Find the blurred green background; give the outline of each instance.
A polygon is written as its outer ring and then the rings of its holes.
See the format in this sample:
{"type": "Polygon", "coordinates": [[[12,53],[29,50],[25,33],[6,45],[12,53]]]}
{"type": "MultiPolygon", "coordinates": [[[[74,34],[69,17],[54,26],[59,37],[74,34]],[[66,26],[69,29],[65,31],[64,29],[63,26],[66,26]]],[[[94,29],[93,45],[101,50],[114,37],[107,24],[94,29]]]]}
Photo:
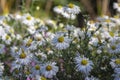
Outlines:
{"type": "Polygon", "coordinates": [[[69,3],[73,3],[79,6],[80,6],[80,7],[82,11],[82,13],[84,13],[88,14],[93,18],[94,18],[99,15],[107,15],[112,16],[116,13],[114,9],[113,11],[113,7],[112,7],[114,2],[120,2],[120,0],[0,0],[0,15],[5,15],[11,13],[21,12],[25,13],[23,12],[28,12],[32,14],[33,16],[43,18],[47,17],[51,17],[54,16],[53,7],[58,5],[62,5],[64,6],[69,3]]]}

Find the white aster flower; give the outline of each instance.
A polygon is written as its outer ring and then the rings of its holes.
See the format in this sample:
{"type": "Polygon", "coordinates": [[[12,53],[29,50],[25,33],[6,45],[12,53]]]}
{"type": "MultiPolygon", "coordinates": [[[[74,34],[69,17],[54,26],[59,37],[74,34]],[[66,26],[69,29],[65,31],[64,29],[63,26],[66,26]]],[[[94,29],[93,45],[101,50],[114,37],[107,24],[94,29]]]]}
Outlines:
{"type": "Polygon", "coordinates": [[[78,14],[79,14],[80,10],[81,11],[79,7],[71,3],[69,3],[65,8],[64,6],[64,11],[68,13],[69,14],[75,14],[73,15],[78,14]]]}
{"type": "Polygon", "coordinates": [[[61,14],[63,11],[63,7],[60,5],[55,7],[54,6],[53,11],[56,12],[57,14],[61,14]]]}
{"type": "Polygon", "coordinates": [[[75,61],[77,70],[84,74],[86,76],[88,76],[90,72],[93,68],[92,65],[93,67],[93,62],[88,59],[89,58],[77,56],[76,58],[75,56],[75,61]]]}
{"type": "Polygon", "coordinates": [[[28,26],[34,26],[35,22],[34,18],[29,14],[26,14],[22,16],[22,23],[28,26]]]}
{"type": "Polygon", "coordinates": [[[62,34],[58,34],[52,39],[52,43],[56,48],[60,50],[68,48],[71,41],[72,40],[67,37],[63,37],[65,36],[62,34]]]}
{"type": "Polygon", "coordinates": [[[111,41],[108,45],[108,52],[111,53],[119,53],[120,51],[120,45],[118,41],[116,40],[111,41]]]}
{"type": "Polygon", "coordinates": [[[20,49],[17,54],[18,54],[16,57],[16,62],[18,62],[23,65],[28,65],[31,61],[33,57],[32,52],[31,54],[29,50],[20,49]]]}
{"type": "Polygon", "coordinates": [[[120,58],[115,58],[117,59],[111,59],[110,66],[111,64],[112,68],[115,68],[120,67],[120,58]]]}
{"type": "Polygon", "coordinates": [[[5,34],[2,36],[2,40],[7,44],[10,44],[12,40],[11,38],[12,37],[7,34],[5,34]]]}
{"type": "Polygon", "coordinates": [[[48,63],[44,64],[44,65],[41,72],[43,76],[45,76],[47,78],[51,78],[56,75],[56,74],[58,71],[58,67],[57,67],[55,62],[52,62],[48,63]]]}
{"type": "Polygon", "coordinates": [[[34,75],[40,75],[41,71],[41,66],[42,68],[41,64],[34,64],[36,65],[32,66],[31,73],[32,71],[32,75],[36,76],[34,75]]]}

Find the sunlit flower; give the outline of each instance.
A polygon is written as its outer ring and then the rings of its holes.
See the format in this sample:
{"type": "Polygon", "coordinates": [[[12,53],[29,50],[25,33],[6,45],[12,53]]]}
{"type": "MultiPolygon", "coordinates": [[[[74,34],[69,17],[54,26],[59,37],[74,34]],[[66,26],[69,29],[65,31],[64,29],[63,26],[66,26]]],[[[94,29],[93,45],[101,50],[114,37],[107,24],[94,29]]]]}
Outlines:
{"type": "Polygon", "coordinates": [[[76,58],[75,56],[75,61],[77,70],[81,72],[82,73],[87,76],[87,74],[88,76],[90,72],[93,68],[92,65],[93,67],[93,62],[88,59],[89,58],[77,56],[76,58]]]}
{"type": "Polygon", "coordinates": [[[58,67],[57,67],[55,62],[50,62],[52,63],[47,63],[43,66],[42,71],[42,75],[43,75],[47,78],[51,78],[56,75],[56,74],[58,71],[58,67]]]}
{"type": "Polygon", "coordinates": [[[54,13],[55,12],[59,14],[61,14],[63,11],[63,6],[60,5],[53,8],[54,13]]]}

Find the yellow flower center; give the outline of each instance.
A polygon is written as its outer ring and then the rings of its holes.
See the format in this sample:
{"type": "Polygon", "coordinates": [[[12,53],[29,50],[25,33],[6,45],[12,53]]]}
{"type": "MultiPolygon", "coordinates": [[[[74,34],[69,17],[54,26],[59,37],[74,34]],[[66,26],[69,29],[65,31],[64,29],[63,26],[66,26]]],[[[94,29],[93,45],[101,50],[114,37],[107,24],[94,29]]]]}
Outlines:
{"type": "Polygon", "coordinates": [[[120,65],[120,59],[116,59],[115,62],[116,64],[120,65]]]}
{"type": "Polygon", "coordinates": [[[18,56],[22,59],[26,58],[26,54],[23,52],[18,56]]]}
{"type": "Polygon", "coordinates": [[[48,65],[47,67],[46,65],[46,70],[48,71],[52,70],[52,66],[48,65]]]}
{"type": "Polygon", "coordinates": [[[64,43],[64,37],[62,36],[58,38],[58,42],[62,43],[63,41],[64,43]]]}
{"type": "Polygon", "coordinates": [[[89,62],[85,59],[84,58],[81,62],[82,65],[87,65],[88,63],[89,62]]]}
{"type": "Polygon", "coordinates": [[[116,49],[116,46],[112,45],[114,46],[111,46],[111,49],[114,50],[116,49]]]}
{"type": "Polygon", "coordinates": [[[110,23],[111,22],[110,19],[106,19],[105,22],[110,23]]]}
{"type": "Polygon", "coordinates": [[[6,35],[6,40],[10,39],[10,36],[8,35],[6,35]]]}
{"type": "Polygon", "coordinates": [[[114,37],[114,33],[113,32],[109,32],[110,36],[114,37]]]}
{"type": "Polygon", "coordinates": [[[120,17],[117,15],[115,15],[114,18],[118,19],[120,17]]]}
{"type": "Polygon", "coordinates": [[[31,20],[31,16],[27,16],[26,18],[27,20],[31,20]]]}
{"type": "Polygon", "coordinates": [[[33,40],[31,39],[29,39],[26,45],[29,46],[30,46],[33,40]]]}
{"type": "Polygon", "coordinates": [[[118,5],[120,8],[120,3],[118,5]]]}
{"type": "Polygon", "coordinates": [[[59,5],[58,8],[61,9],[62,7],[63,6],[59,5]]]}
{"type": "Polygon", "coordinates": [[[36,70],[40,70],[40,66],[38,65],[36,65],[35,68],[36,70]]]}
{"type": "Polygon", "coordinates": [[[30,71],[25,71],[25,74],[28,75],[30,74],[30,71]]]}
{"type": "Polygon", "coordinates": [[[74,6],[74,4],[70,3],[68,5],[69,8],[73,8],[74,6]]]}
{"type": "Polygon", "coordinates": [[[42,80],[48,80],[46,78],[42,76],[41,79],[42,80]]]}
{"type": "Polygon", "coordinates": [[[18,74],[19,72],[19,70],[17,69],[15,69],[15,73],[18,74]]]}

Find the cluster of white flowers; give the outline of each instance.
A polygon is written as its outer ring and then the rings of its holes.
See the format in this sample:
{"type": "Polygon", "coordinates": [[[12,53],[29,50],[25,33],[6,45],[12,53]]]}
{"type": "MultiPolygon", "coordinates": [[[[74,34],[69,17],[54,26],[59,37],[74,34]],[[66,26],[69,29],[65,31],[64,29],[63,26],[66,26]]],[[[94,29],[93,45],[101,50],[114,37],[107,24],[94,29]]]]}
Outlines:
{"type": "MultiPolygon", "coordinates": [[[[0,18],[0,58],[2,63],[0,63],[0,77],[5,75],[7,76],[6,72],[10,72],[12,76],[12,77],[16,78],[13,80],[19,80],[17,79],[24,80],[58,80],[56,79],[63,80],[71,80],[75,77],[75,80],[88,80],[103,80],[107,77],[108,79],[112,78],[115,80],[120,80],[120,37],[119,32],[120,20],[119,16],[110,17],[105,15],[103,16],[97,17],[96,21],[92,21],[92,20],[85,21],[86,23],[85,27],[81,28],[77,28],[74,24],[72,24],[62,21],[58,24],[56,20],[51,20],[49,19],[44,21],[34,17],[28,13],[24,14],[20,14],[16,13],[18,14],[11,14],[8,16],[0,18]],[[109,74],[108,75],[105,73],[109,72],[109,74]],[[5,67],[7,69],[4,69],[4,65],[5,67]],[[5,72],[5,74],[3,75],[2,74],[5,72]]],[[[71,3],[63,7],[61,6],[55,6],[54,11],[59,14],[58,15],[66,17],[69,20],[74,19],[77,14],[81,11],[79,7],[74,4],[71,3]]]]}
{"type": "Polygon", "coordinates": [[[54,9],[54,13],[55,12],[60,15],[61,15],[66,18],[69,19],[73,19],[73,21],[76,17],[76,14],[79,14],[81,10],[80,11],[80,7],[75,5],[76,4],[69,3],[68,5],[63,7],[64,6],[59,5],[59,6],[54,7],[53,11],[54,9]]]}

